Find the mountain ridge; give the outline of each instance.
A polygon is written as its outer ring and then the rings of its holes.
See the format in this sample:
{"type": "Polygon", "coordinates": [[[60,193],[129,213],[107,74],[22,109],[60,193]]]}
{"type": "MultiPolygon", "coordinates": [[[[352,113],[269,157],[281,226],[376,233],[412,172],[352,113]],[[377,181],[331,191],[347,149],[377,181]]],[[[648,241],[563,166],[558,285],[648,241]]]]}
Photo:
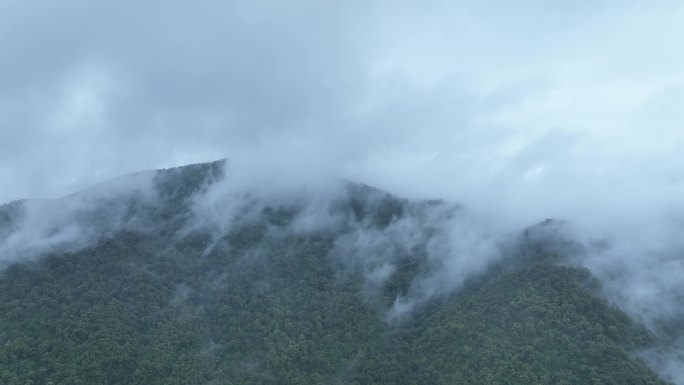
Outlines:
{"type": "MultiPolygon", "coordinates": [[[[288,198],[270,202],[231,186],[229,175],[224,175],[225,161],[157,171],[138,193],[125,196],[123,205],[105,193],[77,208],[37,232],[14,238],[16,248],[33,239],[27,235],[47,236],[50,241],[31,258],[10,260],[0,278],[0,380],[8,384],[33,383],[109,384],[394,383],[549,384],[554,383],[663,384],[632,352],[652,346],[656,338],[598,295],[598,284],[589,271],[572,264],[573,241],[548,235],[561,232],[562,222],[546,222],[523,231],[515,243],[495,239],[461,206],[432,201],[412,202],[364,185],[346,183],[333,197],[313,204],[288,198]],[[52,229],[79,220],[78,229],[103,230],[73,247],[60,247],[52,229]]],[[[0,238],[0,252],[8,251],[6,238],[0,238]]],[[[18,255],[32,250],[17,248],[18,255]]]]}

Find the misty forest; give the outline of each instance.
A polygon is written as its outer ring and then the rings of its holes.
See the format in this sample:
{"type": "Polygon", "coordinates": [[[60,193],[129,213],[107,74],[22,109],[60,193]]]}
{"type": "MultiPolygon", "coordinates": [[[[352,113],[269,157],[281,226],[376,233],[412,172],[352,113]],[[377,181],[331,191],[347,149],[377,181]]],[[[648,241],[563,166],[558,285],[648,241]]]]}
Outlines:
{"type": "Polygon", "coordinates": [[[271,191],[234,182],[224,160],[122,177],[60,199],[41,201],[16,201],[0,207],[0,381],[5,384],[573,384],[666,384],[661,365],[679,354],[673,342],[684,334],[675,320],[648,323],[625,313],[606,293],[602,282],[582,263],[595,247],[574,239],[567,223],[550,219],[504,236],[495,233],[466,207],[442,201],[411,201],[365,185],[346,181],[312,191],[271,191]]]}
{"type": "Polygon", "coordinates": [[[101,0],[0,0],[0,385],[684,385],[684,1],[320,0],[101,0]]]}

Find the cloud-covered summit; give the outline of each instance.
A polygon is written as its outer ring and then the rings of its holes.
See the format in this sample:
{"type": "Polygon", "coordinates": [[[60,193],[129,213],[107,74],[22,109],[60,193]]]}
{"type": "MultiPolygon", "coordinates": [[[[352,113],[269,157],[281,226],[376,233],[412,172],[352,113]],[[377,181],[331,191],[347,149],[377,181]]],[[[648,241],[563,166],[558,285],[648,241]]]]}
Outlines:
{"type": "MultiPolygon", "coordinates": [[[[603,283],[603,294],[657,334],[669,330],[676,336],[684,335],[676,326],[683,318],[681,288],[678,278],[684,271],[681,255],[684,249],[676,236],[678,228],[671,223],[642,222],[651,232],[625,226],[606,229],[602,232],[566,221],[548,220],[527,229],[502,226],[497,219],[462,206],[442,201],[411,201],[363,184],[341,181],[305,185],[248,177],[246,171],[232,168],[230,162],[220,161],[165,170],[144,172],[114,180],[59,199],[18,201],[0,207],[0,268],[51,254],[75,252],[125,234],[140,234],[162,249],[170,248],[170,255],[180,252],[190,259],[215,258],[232,250],[243,250],[242,258],[254,259],[285,239],[322,239],[329,247],[327,260],[343,272],[359,272],[371,297],[383,292],[388,322],[400,321],[431,300],[453,294],[471,279],[486,273],[492,266],[509,261],[524,261],[527,256],[548,258],[552,261],[586,267],[603,283]],[[399,289],[387,294],[385,288],[396,283],[397,277],[404,280],[399,289]]],[[[642,352],[668,378],[679,381],[679,348],[675,346],[672,351],[642,352]]],[[[268,258],[279,258],[276,252],[268,258]]]]}
{"type": "Polygon", "coordinates": [[[680,109],[682,94],[681,6],[670,2],[576,2],[562,5],[533,1],[517,2],[348,2],[338,4],[303,1],[288,2],[204,1],[190,5],[180,2],[52,2],[32,0],[0,4],[0,47],[5,54],[0,73],[0,186],[0,202],[26,198],[54,198],[117,175],[226,157],[266,177],[268,173],[307,180],[329,176],[361,181],[410,197],[440,197],[505,214],[506,220],[524,224],[550,217],[577,217],[588,222],[628,211],[631,218],[678,208],[682,189],[680,109]]]}
{"type": "MultiPolygon", "coordinates": [[[[107,182],[59,199],[17,201],[0,207],[0,271],[13,263],[23,263],[51,255],[77,252],[126,235],[155,238],[158,248],[183,250],[189,260],[227,252],[237,247],[232,240],[247,237],[261,240],[244,254],[255,253],[280,239],[326,239],[330,246],[329,260],[343,270],[361,274],[369,291],[376,292],[384,287],[401,265],[409,264],[421,267],[421,273],[408,281],[405,291],[399,292],[388,310],[390,320],[410,314],[414,308],[437,296],[444,296],[459,288],[469,279],[484,273],[489,266],[502,258],[500,246],[503,237],[464,207],[440,201],[410,201],[366,185],[347,181],[337,181],[325,186],[265,185],[242,179],[241,172],[233,171],[225,160],[164,170],[141,172],[107,182]],[[197,247],[205,250],[195,256],[197,247]],[[187,250],[186,244],[195,245],[187,250]]],[[[276,253],[272,258],[285,257],[276,253]]]]}
{"type": "MultiPolygon", "coordinates": [[[[228,158],[235,177],[263,191],[319,191],[340,178],[366,183],[409,198],[440,198],[470,207],[505,233],[551,217],[568,220],[584,243],[604,246],[590,250],[583,263],[606,281],[606,292],[636,316],[651,320],[678,315],[679,287],[684,181],[681,126],[684,89],[683,5],[669,1],[648,2],[583,1],[561,4],[538,1],[425,1],[421,2],[353,1],[341,3],[305,1],[152,2],[67,0],[58,3],[42,0],[0,2],[0,203],[26,198],[55,198],[129,172],[228,158]]],[[[231,191],[215,190],[217,199],[231,191]]]]}

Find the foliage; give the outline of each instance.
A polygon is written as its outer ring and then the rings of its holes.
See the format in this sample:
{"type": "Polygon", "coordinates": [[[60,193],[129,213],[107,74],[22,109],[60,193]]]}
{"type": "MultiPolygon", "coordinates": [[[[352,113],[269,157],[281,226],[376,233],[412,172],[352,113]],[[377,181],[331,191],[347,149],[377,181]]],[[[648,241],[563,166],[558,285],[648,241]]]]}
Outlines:
{"type": "MultiPolygon", "coordinates": [[[[409,317],[389,323],[385,315],[394,298],[405,293],[411,282],[422,270],[424,256],[407,257],[381,289],[366,286],[362,271],[341,271],[329,256],[338,233],[296,234],[285,231],[292,213],[278,208],[265,208],[262,220],[239,227],[220,239],[201,232],[179,235],[176,213],[187,215],[187,201],[202,180],[200,168],[166,172],[158,179],[163,204],[148,209],[160,224],[160,231],[140,233],[124,232],[76,253],[50,255],[35,263],[14,264],[0,274],[0,384],[498,384],[663,384],[632,352],[653,343],[652,337],[596,294],[596,284],[586,270],[556,264],[558,258],[544,258],[546,250],[530,243],[519,246],[515,261],[500,264],[453,295],[442,297],[416,309],[409,317]]],[[[347,207],[357,221],[367,220],[382,229],[404,210],[405,201],[390,197],[368,203],[369,187],[357,187],[347,207]]]]}

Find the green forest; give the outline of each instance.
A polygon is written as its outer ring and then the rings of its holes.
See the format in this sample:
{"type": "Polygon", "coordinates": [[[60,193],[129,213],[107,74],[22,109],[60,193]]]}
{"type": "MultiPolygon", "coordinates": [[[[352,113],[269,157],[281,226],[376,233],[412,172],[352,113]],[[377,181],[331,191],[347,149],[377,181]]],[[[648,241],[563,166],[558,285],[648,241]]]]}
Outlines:
{"type": "MultiPolygon", "coordinates": [[[[343,268],[331,254],[340,233],[332,231],[305,234],[274,230],[291,224],[294,208],[262,207],[258,221],[237,225],[218,238],[207,231],[182,232],[190,215],[188,200],[218,173],[219,163],[161,171],[156,180],[160,195],[156,204],[135,203],[131,211],[159,225],[151,231],[121,231],[78,251],[51,253],[37,260],[13,263],[0,273],[0,384],[84,384],[474,384],[665,384],[633,353],[655,344],[655,337],[601,297],[599,284],[586,269],[564,262],[563,256],[540,240],[522,235],[508,256],[448,295],[440,295],[416,307],[409,315],[393,322],[386,316],[396,297],[408,293],[412,281],[424,272],[425,254],[403,255],[397,269],[381,287],[368,287],[361,269],[343,268]]],[[[388,194],[370,211],[363,201],[365,187],[354,187],[349,199],[339,205],[354,220],[362,220],[379,229],[406,213],[408,202],[388,194]]],[[[107,221],[106,216],[94,216],[93,221],[107,221]]]]}

